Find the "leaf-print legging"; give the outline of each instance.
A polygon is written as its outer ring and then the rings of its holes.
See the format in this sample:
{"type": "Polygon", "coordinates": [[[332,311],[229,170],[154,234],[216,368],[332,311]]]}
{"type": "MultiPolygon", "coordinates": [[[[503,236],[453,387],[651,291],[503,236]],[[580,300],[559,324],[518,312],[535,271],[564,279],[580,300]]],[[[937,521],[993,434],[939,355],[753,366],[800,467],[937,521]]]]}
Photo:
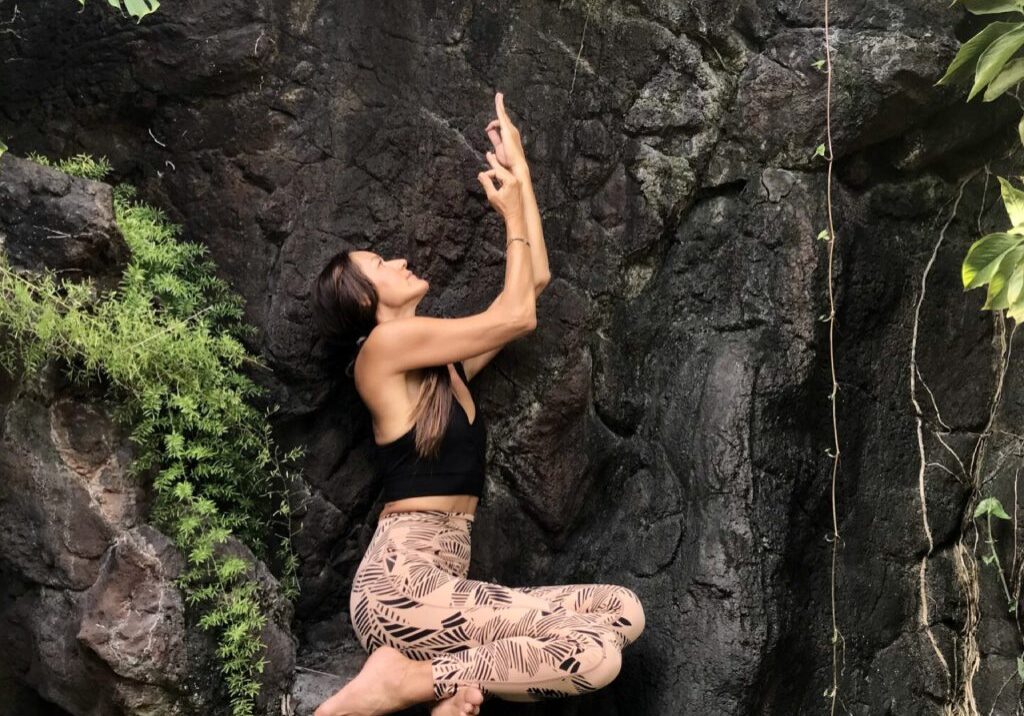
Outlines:
{"type": "Polygon", "coordinates": [[[468,578],[473,513],[425,510],[389,513],[380,518],[374,534],[355,575],[350,600],[350,618],[357,638],[369,654],[382,645],[392,646],[414,660],[431,660],[435,699],[439,700],[454,695],[459,685],[475,684],[485,696],[514,701],[531,701],[586,693],[607,685],[619,674],[622,648],[636,640],[645,626],[644,609],[633,590],[613,584],[580,584],[513,588],[468,578]]]}

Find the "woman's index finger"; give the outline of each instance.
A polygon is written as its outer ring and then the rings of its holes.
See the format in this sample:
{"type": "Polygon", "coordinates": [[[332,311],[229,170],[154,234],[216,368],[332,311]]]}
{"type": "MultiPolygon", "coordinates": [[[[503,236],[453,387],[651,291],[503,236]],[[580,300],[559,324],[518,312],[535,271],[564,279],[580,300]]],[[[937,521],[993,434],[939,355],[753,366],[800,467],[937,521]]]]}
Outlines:
{"type": "Polygon", "coordinates": [[[495,96],[495,105],[497,114],[502,125],[510,121],[510,119],[504,107],[503,99],[504,101],[503,93],[497,92],[495,96]]]}

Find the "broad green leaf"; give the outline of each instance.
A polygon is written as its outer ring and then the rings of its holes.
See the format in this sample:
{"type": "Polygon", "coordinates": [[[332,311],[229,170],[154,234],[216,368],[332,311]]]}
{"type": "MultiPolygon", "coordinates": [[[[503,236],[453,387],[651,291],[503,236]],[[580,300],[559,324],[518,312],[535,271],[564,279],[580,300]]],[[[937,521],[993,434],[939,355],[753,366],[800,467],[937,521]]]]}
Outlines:
{"type": "Polygon", "coordinates": [[[980,56],[977,63],[974,84],[967,97],[967,101],[971,100],[979,91],[990,83],[1002,70],[1007,61],[1024,43],[1024,25],[1018,23],[1018,28],[1001,36],[989,45],[980,56]]]}
{"type": "Polygon", "coordinates": [[[1010,303],[1007,295],[1009,279],[1015,269],[1024,257],[1024,245],[1008,252],[1000,262],[998,267],[988,284],[986,303],[982,306],[982,310],[1001,310],[1009,307],[1010,303]]]}
{"type": "Polygon", "coordinates": [[[961,4],[970,12],[974,14],[991,14],[1018,11],[1016,12],[1024,12],[1023,4],[1021,0],[960,0],[961,4]]]}
{"type": "Polygon", "coordinates": [[[974,513],[974,519],[987,514],[991,514],[997,517],[1005,519],[1011,519],[1004,510],[998,498],[994,497],[989,497],[982,500],[977,506],[974,513]]]}
{"type": "Polygon", "coordinates": [[[980,55],[997,39],[1007,33],[1020,27],[1020,23],[1012,22],[992,22],[962,45],[942,78],[937,81],[935,85],[949,84],[960,80],[967,74],[974,70],[980,55]]]}
{"type": "Polygon", "coordinates": [[[159,6],[158,0],[149,0],[149,5],[143,0],[123,0],[128,11],[131,15],[137,18],[141,21],[142,17],[156,10],[159,6]]]}
{"type": "Polygon", "coordinates": [[[1007,316],[1018,323],[1024,322],[1024,293],[1022,293],[1011,305],[1007,311],[1007,316]]]}
{"type": "Polygon", "coordinates": [[[8,148],[6,144],[1,140],[0,141],[0,156],[1,156],[6,152],[8,148]]]}
{"type": "Polygon", "coordinates": [[[1007,283],[1007,300],[1010,305],[1016,304],[1021,296],[1021,291],[1024,286],[1024,261],[1020,261],[1013,269],[1007,283]]]}
{"type": "Polygon", "coordinates": [[[1024,58],[1016,58],[1006,64],[1004,68],[988,87],[983,96],[983,101],[988,102],[997,98],[1007,91],[1015,86],[1024,79],[1024,58]]]}
{"type": "Polygon", "coordinates": [[[969,249],[962,265],[962,281],[966,290],[979,287],[990,281],[998,268],[999,264],[1008,252],[1021,245],[1024,240],[1019,236],[1006,233],[993,233],[979,239],[973,243],[969,249]]]}
{"type": "Polygon", "coordinates": [[[998,179],[1000,183],[1001,196],[1010,221],[1014,228],[1019,229],[1024,228],[1024,191],[1018,190],[1007,180],[999,175],[998,179]]]}
{"type": "Polygon", "coordinates": [[[123,1],[124,7],[131,16],[135,17],[140,21],[146,15],[156,10],[159,6],[158,0],[148,0],[148,6],[146,0],[107,0],[107,3],[119,10],[122,9],[121,2],[123,1]]]}

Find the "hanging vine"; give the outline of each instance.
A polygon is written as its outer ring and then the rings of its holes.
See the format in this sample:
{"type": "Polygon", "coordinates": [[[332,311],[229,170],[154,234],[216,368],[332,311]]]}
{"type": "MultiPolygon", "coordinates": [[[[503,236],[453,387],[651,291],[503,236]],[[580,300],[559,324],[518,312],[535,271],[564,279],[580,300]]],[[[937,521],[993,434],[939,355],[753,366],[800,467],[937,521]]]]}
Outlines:
{"type": "Polygon", "coordinates": [[[829,25],[829,0],[824,1],[824,38],[825,58],[813,64],[819,71],[824,64],[826,77],[825,128],[827,141],[816,148],[815,155],[824,157],[827,162],[826,184],[827,228],[818,233],[817,238],[826,242],[828,249],[828,287],[829,313],[818,318],[829,323],[829,360],[832,385],[829,397],[831,412],[833,440],[833,450],[826,451],[832,459],[831,480],[831,512],[833,531],[829,540],[832,546],[830,574],[830,602],[832,631],[830,640],[832,647],[832,684],[825,694],[830,700],[830,713],[834,715],[838,698],[839,680],[845,658],[845,640],[839,628],[837,613],[837,565],[840,540],[836,496],[840,454],[840,447],[836,401],[838,386],[836,375],[835,344],[835,327],[836,313],[834,289],[834,266],[835,232],[832,207],[832,183],[833,155],[831,125],[832,77],[832,64],[829,25]]]}

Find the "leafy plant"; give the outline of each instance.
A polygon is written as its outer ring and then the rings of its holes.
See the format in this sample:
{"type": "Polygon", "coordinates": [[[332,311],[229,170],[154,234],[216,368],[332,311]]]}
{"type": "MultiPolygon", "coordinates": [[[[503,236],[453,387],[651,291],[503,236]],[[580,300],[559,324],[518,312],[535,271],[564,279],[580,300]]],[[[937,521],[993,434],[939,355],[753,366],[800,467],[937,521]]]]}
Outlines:
{"type": "Polygon", "coordinates": [[[1010,516],[1004,510],[998,498],[989,497],[980,501],[975,510],[974,515],[975,520],[981,516],[985,516],[987,521],[988,535],[986,542],[990,548],[990,554],[983,556],[983,562],[988,565],[994,563],[1000,578],[1008,604],[1009,612],[1016,612],[1016,603],[1010,594],[995,546],[996,542],[992,536],[991,516],[1001,519],[1011,520],[1010,516]]]}
{"type": "MultiPolygon", "coordinates": [[[[268,619],[266,600],[244,561],[218,548],[234,534],[258,557],[279,566],[282,593],[289,599],[297,596],[297,559],[292,550],[287,485],[293,475],[286,468],[304,454],[301,447],[279,457],[267,419],[277,406],[264,414],[249,403],[263,391],[240,370],[245,363],[263,365],[247,353],[240,339],[256,329],[241,322],[242,301],[218,278],[203,246],[176,240],[181,228],[168,222],[161,211],[134,200],[134,187],[121,184],[114,191],[115,218],[132,254],[116,291],[99,298],[91,281],[58,283],[50,272],[31,279],[12,270],[1,251],[0,261],[0,365],[32,375],[47,360],[59,360],[70,378],[78,382],[103,381],[115,420],[128,428],[138,452],[128,471],[139,479],[152,478],[154,502],[149,518],[174,540],[187,562],[178,583],[188,602],[201,608],[200,626],[217,633],[217,652],[235,716],[251,715],[264,663],[259,633],[268,619]]],[[[57,164],[63,170],[97,180],[111,171],[106,161],[78,155],[57,164]]]]}
{"type": "MultiPolygon", "coordinates": [[[[1024,317],[1024,241],[1024,193],[1013,187],[1005,178],[999,177],[1001,196],[1011,222],[1009,230],[987,235],[973,242],[960,268],[965,291],[988,285],[983,311],[1008,309],[1007,316],[1018,322],[1024,317]]],[[[962,45],[944,74],[934,85],[947,85],[964,81],[974,75],[967,102],[984,89],[983,100],[989,102],[1003,95],[1024,79],[1024,58],[1011,58],[1024,44],[1024,22],[995,21],[989,24],[962,45]]],[[[1024,15],[1024,0],[958,0],[969,12],[979,15],[1015,12],[1024,15]]],[[[1017,127],[1019,136],[1024,144],[1024,115],[1017,127]]]]}
{"type": "MultiPolygon", "coordinates": [[[[155,11],[160,5],[159,0],[107,0],[108,4],[136,18],[140,22],[142,17],[155,11]]],[[[79,0],[80,3],[84,8],[85,0],[79,0]]]]}
{"type": "Polygon", "coordinates": [[[1018,322],[1024,317],[1024,193],[1014,187],[1004,177],[999,177],[1002,199],[1012,225],[1007,231],[989,234],[975,241],[969,249],[961,268],[963,287],[968,290],[987,285],[987,296],[982,310],[1009,309],[1006,315],[1018,322]]]}

